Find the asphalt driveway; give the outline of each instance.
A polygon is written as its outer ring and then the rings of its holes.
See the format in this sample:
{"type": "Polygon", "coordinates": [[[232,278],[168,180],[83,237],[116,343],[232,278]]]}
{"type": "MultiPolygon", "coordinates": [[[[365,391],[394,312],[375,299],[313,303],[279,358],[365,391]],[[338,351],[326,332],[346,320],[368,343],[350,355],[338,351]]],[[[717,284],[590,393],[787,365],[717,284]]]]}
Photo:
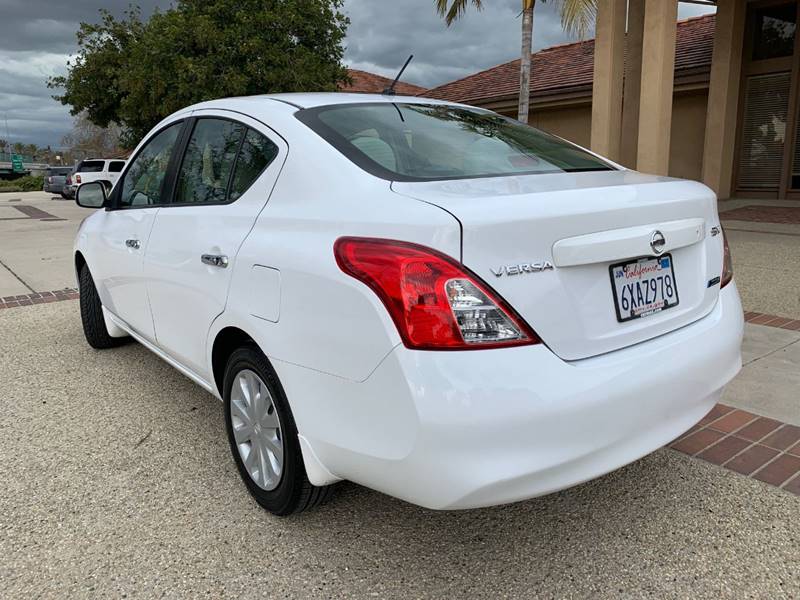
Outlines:
{"type": "Polygon", "coordinates": [[[342,484],[332,502],[313,512],[287,519],[271,517],[250,500],[235,471],[224,436],[222,404],[135,343],[103,353],[91,350],[82,339],[77,302],[69,301],[0,311],[0,401],[3,407],[0,426],[0,593],[5,598],[54,597],[240,596],[245,597],[526,597],[789,598],[800,594],[800,497],[666,448],[603,479],[557,494],[509,506],[463,512],[438,513],[421,509],[351,484],[342,484]]]}

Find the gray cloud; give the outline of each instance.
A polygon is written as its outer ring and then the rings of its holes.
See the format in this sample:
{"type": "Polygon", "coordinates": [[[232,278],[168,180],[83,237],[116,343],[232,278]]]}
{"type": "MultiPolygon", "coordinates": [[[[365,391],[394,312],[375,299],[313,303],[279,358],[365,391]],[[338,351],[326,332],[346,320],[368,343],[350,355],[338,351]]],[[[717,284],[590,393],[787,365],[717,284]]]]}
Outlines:
{"type": "MultiPolygon", "coordinates": [[[[352,20],[346,42],[345,62],[350,66],[390,76],[394,75],[410,53],[416,56],[403,79],[407,81],[431,87],[516,58],[519,54],[520,37],[519,0],[494,0],[481,12],[471,11],[460,21],[448,29],[434,10],[433,0],[404,0],[397,2],[382,0],[345,0],[345,11],[352,20]]],[[[98,21],[98,9],[105,8],[118,16],[129,7],[130,0],[0,0],[0,137],[6,138],[4,118],[7,114],[10,140],[57,147],[73,123],[68,109],[51,98],[53,91],[46,87],[47,77],[64,73],[69,55],[77,50],[75,34],[81,21],[98,21]]],[[[534,24],[534,45],[536,49],[570,41],[561,28],[554,5],[539,2],[537,6],[534,24]]],[[[166,9],[171,0],[135,0],[148,15],[156,7],[166,9]]],[[[710,11],[704,7],[681,5],[681,16],[685,17],[710,11]]]]}
{"type": "MultiPolygon", "coordinates": [[[[493,3],[486,3],[483,11],[470,10],[460,21],[447,28],[435,11],[432,0],[406,0],[402,2],[376,2],[372,0],[347,0],[346,9],[352,21],[347,42],[346,61],[353,66],[387,75],[395,74],[407,56],[412,53],[416,56],[403,78],[409,82],[431,87],[516,58],[520,51],[520,0],[497,0],[493,3]]],[[[552,4],[538,3],[534,23],[534,44],[536,49],[568,41],[568,36],[562,31],[558,15],[552,4]]]]}

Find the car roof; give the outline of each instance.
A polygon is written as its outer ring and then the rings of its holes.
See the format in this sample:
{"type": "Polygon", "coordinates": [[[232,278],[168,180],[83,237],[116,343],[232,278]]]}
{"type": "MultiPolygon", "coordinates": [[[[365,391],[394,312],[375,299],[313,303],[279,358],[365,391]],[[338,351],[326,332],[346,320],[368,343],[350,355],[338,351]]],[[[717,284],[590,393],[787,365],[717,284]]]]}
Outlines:
{"type": "Polygon", "coordinates": [[[299,92],[297,93],[285,93],[226,98],[201,103],[188,108],[192,109],[207,108],[221,108],[232,103],[252,104],[254,103],[263,105],[265,100],[272,100],[293,106],[298,109],[313,108],[331,105],[365,103],[406,103],[466,106],[451,102],[414,96],[351,93],[331,92],[299,92]]]}

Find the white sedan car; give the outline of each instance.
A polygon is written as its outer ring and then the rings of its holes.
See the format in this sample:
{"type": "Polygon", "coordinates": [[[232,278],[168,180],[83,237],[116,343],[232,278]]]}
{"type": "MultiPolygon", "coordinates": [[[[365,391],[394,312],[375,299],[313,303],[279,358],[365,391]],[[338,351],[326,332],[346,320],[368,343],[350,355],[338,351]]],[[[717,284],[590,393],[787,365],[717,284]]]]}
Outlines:
{"type": "Polygon", "coordinates": [[[189,107],[165,119],[137,146],[114,188],[95,181],[79,187],[77,203],[98,209],[80,227],[74,251],[85,337],[94,348],[109,348],[130,336],[224,402],[227,433],[234,460],[249,491],[264,508],[282,516],[323,502],[335,482],[346,479],[432,509],[459,509],[513,502],[577,485],[639,459],[687,431],[711,409],[741,366],[742,311],[713,193],[702,184],[629,171],[575,145],[486,110],[418,98],[332,94],[292,94],[217,100],[189,107]]]}

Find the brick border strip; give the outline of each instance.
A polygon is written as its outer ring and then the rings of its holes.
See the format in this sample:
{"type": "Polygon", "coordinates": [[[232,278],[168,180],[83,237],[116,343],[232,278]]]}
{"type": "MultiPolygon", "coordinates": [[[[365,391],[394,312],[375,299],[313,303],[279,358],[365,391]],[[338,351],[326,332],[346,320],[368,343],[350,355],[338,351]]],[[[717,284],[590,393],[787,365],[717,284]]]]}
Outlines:
{"type": "Polygon", "coordinates": [[[775,486],[800,496],[800,427],[792,425],[718,403],[698,424],[681,437],[671,443],[670,447],[683,453],[775,486]]]}
{"type": "Polygon", "coordinates": [[[749,311],[744,313],[745,321],[749,323],[796,331],[800,331],[800,319],[794,319],[767,314],[749,311]]]}
{"type": "Polygon", "coordinates": [[[78,290],[73,288],[64,288],[66,289],[27,294],[23,295],[0,297],[0,310],[10,308],[61,301],[78,299],[79,295],[78,290]]]}

